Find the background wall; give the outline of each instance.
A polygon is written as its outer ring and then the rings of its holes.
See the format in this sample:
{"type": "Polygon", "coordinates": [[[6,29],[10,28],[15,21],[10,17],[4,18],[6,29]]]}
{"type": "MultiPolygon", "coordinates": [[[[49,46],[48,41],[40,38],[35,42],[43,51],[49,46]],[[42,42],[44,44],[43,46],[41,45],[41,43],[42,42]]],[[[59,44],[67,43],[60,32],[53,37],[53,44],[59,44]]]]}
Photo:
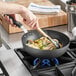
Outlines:
{"type": "Polygon", "coordinates": [[[66,1],[69,1],[67,0],[49,0],[52,2],[57,5],[57,4],[61,5],[62,10],[65,11],[66,11],[65,7],[66,9],[66,1]]]}

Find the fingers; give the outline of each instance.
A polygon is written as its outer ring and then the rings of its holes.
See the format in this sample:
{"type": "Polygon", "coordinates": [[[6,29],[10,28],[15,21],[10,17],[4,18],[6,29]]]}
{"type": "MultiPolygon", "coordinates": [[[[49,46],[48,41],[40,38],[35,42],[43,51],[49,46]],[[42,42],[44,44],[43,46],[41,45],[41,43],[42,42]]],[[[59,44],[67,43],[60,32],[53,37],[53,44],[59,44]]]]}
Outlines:
{"type": "Polygon", "coordinates": [[[30,27],[34,29],[35,29],[39,26],[38,23],[38,19],[34,19],[30,21],[28,21],[24,19],[25,24],[30,27]]]}
{"type": "Polygon", "coordinates": [[[9,22],[10,21],[8,16],[4,15],[4,19],[9,22]]]}
{"type": "Polygon", "coordinates": [[[36,19],[34,25],[33,23],[32,28],[35,28],[35,30],[38,26],[39,28],[38,19],[36,19]]]}
{"type": "MultiPolygon", "coordinates": [[[[4,15],[4,19],[8,22],[14,27],[16,27],[16,25],[14,25],[12,19],[10,18],[8,17],[10,16],[4,15]]],[[[13,14],[10,15],[15,18],[15,15],[13,14]]]]}
{"type": "Polygon", "coordinates": [[[34,29],[35,27],[36,29],[38,22],[37,24],[38,20],[37,18],[31,11],[30,12],[27,8],[25,12],[24,10],[24,13],[21,13],[21,15],[23,18],[24,23],[28,26],[34,29]]]}

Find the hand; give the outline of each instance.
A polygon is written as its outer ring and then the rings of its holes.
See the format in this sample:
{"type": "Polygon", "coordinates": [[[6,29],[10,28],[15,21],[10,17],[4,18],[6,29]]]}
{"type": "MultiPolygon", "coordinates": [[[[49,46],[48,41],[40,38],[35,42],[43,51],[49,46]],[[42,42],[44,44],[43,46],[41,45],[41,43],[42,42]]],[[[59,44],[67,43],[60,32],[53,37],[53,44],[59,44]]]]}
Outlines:
{"type": "Polygon", "coordinates": [[[24,21],[26,25],[34,29],[36,29],[38,25],[38,20],[36,16],[30,11],[29,11],[27,8],[25,12],[25,9],[23,13],[21,13],[22,18],[23,16],[23,21],[24,21]]]}
{"type": "MultiPolygon", "coordinates": [[[[21,13],[19,13],[23,18],[23,20],[27,26],[32,27],[30,28],[36,29],[38,26],[38,20],[36,16],[30,11],[27,9],[26,11],[26,7],[21,13]]],[[[17,25],[14,25],[12,20],[13,19],[9,18],[9,16],[5,15],[4,18],[10,23],[11,23],[12,26],[15,26],[17,25]]],[[[13,18],[14,17],[15,20],[15,14],[10,14],[13,18]]]]}
{"type": "MultiPolygon", "coordinates": [[[[16,25],[14,25],[12,19],[10,18],[8,17],[10,16],[4,15],[4,19],[10,23],[13,27],[16,27],[16,25]]],[[[8,14],[11,16],[15,19],[15,14],[8,14]]]]}

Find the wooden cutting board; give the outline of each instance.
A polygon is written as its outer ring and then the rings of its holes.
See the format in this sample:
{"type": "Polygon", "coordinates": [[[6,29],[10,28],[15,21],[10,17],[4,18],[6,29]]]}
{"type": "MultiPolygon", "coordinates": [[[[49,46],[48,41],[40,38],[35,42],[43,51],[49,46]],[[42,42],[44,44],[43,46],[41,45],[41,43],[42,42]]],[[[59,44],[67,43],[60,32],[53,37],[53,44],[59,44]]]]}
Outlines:
{"type": "MultiPolygon", "coordinates": [[[[58,13],[53,15],[54,14],[46,15],[34,14],[38,17],[39,21],[39,24],[41,28],[49,27],[56,26],[60,25],[67,24],[67,14],[63,11],[62,10],[58,13]]],[[[31,2],[41,5],[51,6],[54,5],[53,3],[48,0],[26,0],[28,1],[24,0],[19,0],[17,1],[13,2],[16,3],[17,3],[22,5],[26,7],[28,7],[28,6],[31,2]]],[[[21,32],[22,30],[16,27],[17,28],[10,26],[10,25],[7,21],[6,23],[6,19],[5,21],[1,15],[0,18],[0,22],[4,28],[5,28],[8,33],[12,33],[21,32]]],[[[16,14],[16,20],[20,21],[28,30],[31,30],[23,21],[22,17],[20,15],[16,14]]]]}

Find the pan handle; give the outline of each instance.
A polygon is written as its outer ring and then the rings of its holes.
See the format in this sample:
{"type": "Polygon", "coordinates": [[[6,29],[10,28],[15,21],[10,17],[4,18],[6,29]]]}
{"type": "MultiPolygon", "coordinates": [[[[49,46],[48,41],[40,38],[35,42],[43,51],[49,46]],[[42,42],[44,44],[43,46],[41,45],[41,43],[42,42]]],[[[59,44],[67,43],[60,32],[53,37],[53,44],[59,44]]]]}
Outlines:
{"type": "Polygon", "coordinates": [[[15,25],[20,28],[21,28],[22,24],[18,21],[17,21],[10,15],[6,14],[3,16],[9,16],[10,19],[12,19],[14,25],[15,25]]]}
{"type": "Polygon", "coordinates": [[[23,33],[27,33],[28,32],[26,28],[25,28],[21,22],[17,21],[11,16],[7,14],[4,15],[9,16],[10,19],[12,19],[14,25],[15,25],[20,28],[25,32],[23,33]]]}

